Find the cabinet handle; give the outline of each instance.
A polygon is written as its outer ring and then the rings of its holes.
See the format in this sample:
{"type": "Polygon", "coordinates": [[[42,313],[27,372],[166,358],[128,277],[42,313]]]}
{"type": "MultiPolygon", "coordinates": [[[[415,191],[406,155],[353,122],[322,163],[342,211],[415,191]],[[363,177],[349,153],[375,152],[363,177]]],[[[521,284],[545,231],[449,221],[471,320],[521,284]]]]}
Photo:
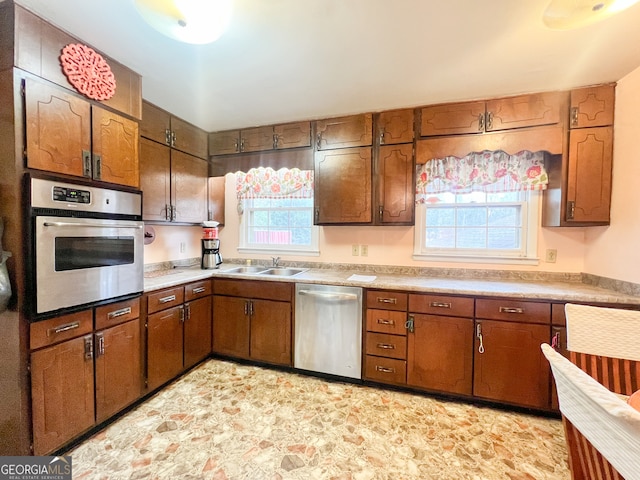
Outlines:
{"type": "Polygon", "coordinates": [[[491,130],[493,126],[493,113],[491,112],[487,112],[486,124],[485,126],[487,131],[491,130]]]}
{"type": "Polygon", "coordinates": [[[378,348],[383,349],[387,349],[391,350],[395,349],[395,345],[391,344],[378,343],[376,346],[378,348]]]}
{"type": "Polygon", "coordinates": [[[485,119],[485,115],[484,113],[480,113],[478,116],[478,130],[479,132],[483,132],[485,127],[484,128],[485,119]]]}
{"type": "Polygon", "coordinates": [[[479,340],[479,344],[478,351],[482,355],[485,351],[483,344],[483,337],[481,329],[481,324],[478,323],[476,326],[476,335],[479,340]]]}
{"type": "Polygon", "coordinates": [[[314,217],[314,223],[317,224],[319,220],[319,207],[317,207],[315,208],[314,217]]]}
{"type": "Polygon", "coordinates": [[[235,152],[239,152],[239,144],[238,140],[235,140],[234,144],[234,148],[235,152]]]}
{"type": "Polygon", "coordinates": [[[558,352],[560,352],[561,348],[560,339],[560,332],[556,332],[553,336],[552,338],[551,345],[554,350],[558,352]]]}
{"type": "Polygon", "coordinates": [[[189,320],[191,319],[191,315],[190,304],[188,303],[184,305],[184,312],[185,310],[184,317],[184,321],[189,320]]]}
{"type": "Polygon", "coordinates": [[[176,294],[160,298],[158,301],[162,304],[174,301],[176,300],[176,294]]]}
{"type": "Polygon", "coordinates": [[[165,129],[165,144],[171,146],[171,130],[169,129],[165,129]]]}
{"type": "Polygon", "coordinates": [[[244,314],[246,317],[249,313],[249,302],[247,301],[245,301],[244,308],[244,314]]]}
{"type": "Polygon", "coordinates": [[[571,107],[570,112],[570,124],[573,128],[578,126],[578,115],[579,111],[578,107],[571,107]]]}
{"type": "Polygon", "coordinates": [[[277,149],[278,147],[278,134],[274,133],[273,136],[273,149],[277,149]]]}
{"type": "Polygon", "coordinates": [[[316,142],[317,150],[319,150],[321,149],[322,133],[323,132],[318,132],[317,134],[317,138],[316,142]]]}
{"type": "Polygon", "coordinates": [[[524,314],[524,310],[523,308],[511,307],[499,307],[499,312],[501,313],[520,314],[524,314]]]}
{"type": "Polygon", "coordinates": [[[243,152],[245,147],[244,148],[245,142],[245,138],[241,138],[240,145],[240,151],[243,152]]]}
{"type": "Polygon", "coordinates": [[[72,323],[64,324],[48,330],[47,332],[47,336],[51,336],[51,334],[57,334],[72,330],[80,327],[80,322],[74,322],[72,323]]]}
{"type": "Polygon", "coordinates": [[[124,315],[131,314],[132,310],[131,307],[128,307],[118,310],[108,313],[107,318],[110,319],[116,318],[124,315]]]}
{"type": "Polygon", "coordinates": [[[575,214],[575,201],[569,201],[567,204],[567,219],[573,219],[575,214]]]}
{"type": "Polygon", "coordinates": [[[436,308],[445,308],[450,309],[452,305],[451,303],[447,302],[435,302],[435,301],[430,303],[430,306],[436,308]]]}
{"type": "Polygon", "coordinates": [[[391,368],[380,366],[377,365],[375,369],[376,369],[376,371],[383,373],[396,373],[396,372],[395,368],[391,368]]]}
{"type": "Polygon", "coordinates": [[[384,136],[385,138],[385,128],[383,127],[381,127],[379,131],[379,143],[380,145],[384,145],[385,141],[384,136]]]}
{"type": "Polygon", "coordinates": [[[84,359],[89,360],[93,359],[93,340],[92,335],[88,335],[84,337],[84,359]]]}
{"type": "Polygon", "coordinates": [[[86,177],[90,178],[91,176],[91,154],[90,152],[86,150],[82,150],[83,162],[83,176],[86,177]]]}
{"type": "Polygon", "coordinates": [[[192,290],[192,293],[196,294],[201,293],[206,291],[206,288],[204,287],[197,287],[192,290]]]}
{"type": "Polygon", "coordinates": [[[377,300],[378,303],[395,304],[397,303],[397,299],[395,298],[388,298],[378,297],[377,300]]]}
{"type": "Polygon", "coordinates": [[[249,315],[252,316],[253,316],[254,312],[254,306],[252,301],[249,301],[249,315]]]}
{"type": "Polygon", "coordinates": [[[414,333],[414,331],[415,319],[413,315],[409,315],[408,319],[405,323],[405,327],[408,331],[410,333],[414,333]]]}
{"type": "Polygon", "coordinates": [[[379,207],[379,220],[382,221],[383,221],[383,215],[384,207],[385,206],[381,205],[379,207]]]}
{"type": "Polygon", "coordinates": [[[180,309],[180,322],[184,322],[185,320],[185,308],[183,305],[180,309]]]}
{"type": "Polygon", "coordinates": [[[171,133],[171,147],[175,147],[176,145],[177,137],[175,132],[173,130],[171,133]]]}
{"type": "Polygon", "coordinates": [[[392,326],[395,325],[395,321],[393,320],[391,320],[379,318],[378,320],[377,318],[377,323],[383,325],[388,325],[392,326]]]}
{"type": "Polygon", "coordinates": [[[98,342],[98,347],[96,355],[96,358],[104,355],[105,351],[104,336],[102,332],[96,334],[97,344],[98,342]]]}
{"type": "Polygon", "coordinates": [[[94,178],[97,179],[101,179],[101,155],[99,154],[94,154],[94,178]]]}

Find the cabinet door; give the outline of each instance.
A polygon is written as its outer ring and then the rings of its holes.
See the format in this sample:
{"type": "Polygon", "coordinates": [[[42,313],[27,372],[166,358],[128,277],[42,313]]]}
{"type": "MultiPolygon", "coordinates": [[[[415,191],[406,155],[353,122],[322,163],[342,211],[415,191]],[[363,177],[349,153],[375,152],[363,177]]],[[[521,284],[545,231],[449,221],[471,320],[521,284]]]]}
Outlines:
{"type": "Polygon", "coordinates": [[[212,296],[202,298],[185,303],[186,312],[184,326],[184,367],[188,368],[192,366],[209,355],[212,349],[212,296]]]}
{"type": "Polygon", "coordinates": [[[25,80],[26,142],[27,166],[31,168],[69,175],[91,177],[91,172],[91,107],[87,101],[64,92],[66,91],[29,79],[25,80]]]}
{"type": "Polygon", "coordinates": [[[595,127],[613,125],[614,117],[615,91],[615,85],[611,84],[592,87],[588,87],[572,90],[570,96],[570,128],[595,127]]]}
{"type": "Polygon", "coordinates": [[[596,127],[585,129],[575,129],[569,131],[569,153],[566,220],[571,223],[590,222],[600,224],[608,224],[610,219],[611,183],[612,179],[613,127],[596,127]]]}
{"type": "Polygon", "coordinates": [[[183,321],[184,311],[182,305],[152,314],[147,316],[147,381],[148,387],[151,391],[177,376],[183,369],[183,321]]]}
{"type": "Polygon", "coordinates": [[[199,223],[207,219],[207,189],[208,167],[207,161],[173,150],[171,154],[172,202],[175,209],[174,218],[175,222],[199,223]]]}
{"type": "Polygon", "coordinates": [[[249,300],[242,298],[228,297],[215,295],[213,309],[213,351],[219,354],[248,359],[249,355],[250,321],[249,323],[249,300]]]}
{"type": "Polygon", "coordinates": [[[105,420],[139,398],[141,393],[140,344],[140,331],[139,318],[96,333],[95,360],[96,418],[98,422],[105,420]]]}
{"type": "Polygon", "coordinates": [[[407,384],[431,390],[468,395],[472,394],[473,368],[473,343],[474,325],[472,319],[431,315],[417,314],[414,317],[414,331],[408,333],[407,384]]]}
{"type": "Polygon", "coordinates": [[[210,155],[221,155],[239,153],[240,151],[240,130],[230,130],[232,131],[215,132],[209,133],[209,151],[210,155]]]}
{"type": "Polygon", "coordinates": [[[208,220],[217,221],[223,226],[225,222],[225,177],[208,177],[208,210],[207,214],[208,220]]]}
{"type": "Polygon", "coordinates": [[[316,153],[315,164],[315,190],[314,194],[315,214],[315,224],[368,223],[372,222],[371,193],[371,175],[372,169],[371,148],[359,148],[355,149],[341,149],[316,153]]]}
{"type": "Polygon", "coordinates": [[[550,371],[548,363],[541,352],[540,345],[549,341],[550,325],[518,323],[488,320],[476,321],[476,333],[480,333],[480,339],[476,335],[474,350],[474,380],[473,395],[480,397],[525,406],[545,409],[549,408],[549,391],[550,371]],[[482,344],[483,353],[479,353],[482,344]]]}
{"type": "Polygon", "coordinates": [[[387,145],[413,142],[414,136],[414,113],[412,109],[389,111],[380,113],[377,120],[377,129],[378,140],[380,145],[387,145]]]}
{"type": "Polygon", "coordinates": [[[307,122],[299,122],[273,126],[274,136],[274,145],[276,149],[283,149],[299,147],[308,147],[311,145],[310,126],[310,122],[306,121],[307,122]]]}
{"type": "Polygon", "coordinates": [[[150,221],[169,221],[171,209],[171,152],[169,147],[141,137],[140,142],[140,187],[143,192],[143,201],[142,212],[143,220],[150,221]]]}
{"type": "Polygon", "coordinates": [[[169,113],[150,103],[143,101],[142,104],[142,120],[140,124],[140,136],[165,145],[170,145],[171,121],[171,117],[169,113]]]}
{"type": "Polygon", "coordinates": [[[94,399],[94,387],[93,354],[84,355],[92,350],[92,336],[88,335],[31,353],[31,376],[34,455],[42,455],[52,452],[74,437],[93,426],[95,422],[94,399]]]}
{"type": "Polygon", "coordinates": [[[207,159],[208,155],[208,140],[206,132],[187,122],[175,117],[171,117],[171,146],[176,149],[203,159],[207,159]]]}
{"type": "Polygon", "coordinates": [[[372,114],[363,114],[350,116],[316,121],[316,135],[317,149],[322,150],[364,146],[372,145],[372,114]]]}
{"type": "Polygon", "coordinates": [[[381,146],[379,152],[377,175],[378,187],[378,213],[377,224],[413,224],[414,218],[414,171],[413,144],[381,146]]]}
{"type": "Polygon", "coordinates": [[[430,136],[459,134],[478,133],[484,131],[485,101],[471,102],[436,105],[422,108],[421,113],[421,127],[420,132],[421,136],[430,136]]]}
{"type": "Polygon", "coordinates": [[[139,161],[138,154],[139,134],[138,123],[96,106],[92,110],[93,173],[94,178],[102,181],[139,188],[139,161]]]}
{"type": "Polygon", "coordinates": [[[251,322],[251,329],[250,352],[251,359],[279,365],[291,366],[292,362],[291,347],[292,338],[291,303],[253,299],[250,304],[251,322]]]}
{"type": "Polygon", "coordinates": [[[265,127],[260,127],[242,130],[240,134],[240,152],[250,152],[270,150],[274,149],[274,134],[272,126],[267,126],[265,127]]]}
{"type": "Polygon", "coordinates": [[[561,117],[560,107],[563,95],[559,92],[546,92],[544,93],[524,95],[499,99],[487,100],[486,106],[485,131],[493,131],[560,123],[561,117]]]}

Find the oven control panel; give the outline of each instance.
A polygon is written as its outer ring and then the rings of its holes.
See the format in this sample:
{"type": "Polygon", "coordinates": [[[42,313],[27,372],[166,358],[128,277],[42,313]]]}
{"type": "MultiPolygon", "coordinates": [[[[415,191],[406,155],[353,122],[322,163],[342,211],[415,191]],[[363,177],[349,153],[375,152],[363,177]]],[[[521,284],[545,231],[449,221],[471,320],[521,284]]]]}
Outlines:
{"type": "Polygon", "coordinates": [[[58,186],[54,186],[52,190],[53,194],[53,200],[67,203],[90,204],[91,202],[91,192],[87,190],[81,190],[81,189],[58,186]]]}

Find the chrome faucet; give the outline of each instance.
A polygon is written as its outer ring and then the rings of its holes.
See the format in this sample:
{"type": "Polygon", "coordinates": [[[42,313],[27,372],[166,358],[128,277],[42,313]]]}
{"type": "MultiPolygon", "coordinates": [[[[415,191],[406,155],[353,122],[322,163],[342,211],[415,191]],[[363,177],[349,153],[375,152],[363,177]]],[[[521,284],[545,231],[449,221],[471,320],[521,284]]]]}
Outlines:
{"type": "Polygon", "coordinates": [[[279,256],[277,257],[272,257],[272,266],[274,267],[278,267],[279,265],[280,258],[279,256]]]}

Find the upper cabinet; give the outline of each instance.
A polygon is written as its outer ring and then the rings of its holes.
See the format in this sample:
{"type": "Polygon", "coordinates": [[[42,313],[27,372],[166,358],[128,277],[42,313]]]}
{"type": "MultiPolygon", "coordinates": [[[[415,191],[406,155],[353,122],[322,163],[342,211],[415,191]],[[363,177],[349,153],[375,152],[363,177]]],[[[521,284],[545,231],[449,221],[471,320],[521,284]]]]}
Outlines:
{"type": "Polygon", "coordinates": [[[372,145],[373,132],[372,131],[372,114],[362,114],[316,121],[316,150],[326,150],[343,148],[368,146],[372,145]]]}
{"type": "Polygon", "coordinates": [[[420,136],[454,135],[487,132],[560,123],[562,119],[562,107],[564,95],[560,92],[547,92],[473,102],[445,104],[423,107],[421,113],[420,136]]]}
{"type": "Polygon", "coordinates": [[[140,127],[140,135],[156,142],[161,143],[188,154],[201,158],[206,159],[208,154],[208,140],[206,132],[196,127],[148,102],[143,101],[143,118],[140,127]]]}
{"type": "Polygon", "coordinates": [[[380,112],[377,117],[377,132],[379,145],[387,145],[409,143],[413,142],[414,138],[414,113],[413,109],[399,110],[380,112]]]}
{"type": "Polygon", "coordinates": [[[311,125],[309,121],[250,128],[241,130],[233,130],[209,133],[209,152],[212,156],[255,152],[303,147],[309,147],[311,143],[311,125]]]}
{"type": "Polygon", "coordinates": [[[24,98],[26,129],[25,136],[27,167],[56,173],[76,176],[134,187],[139,187],[138,150],[138,123],[92,103],[63,89],[43,81],[28,77],[24,80],[24,98]]]}
{"type": "Polygon", "coordinates": [[[588,87],[572,90],[570,96],[570,128],[599,127],[613,125],[615,93],[615,84],[608,84],[592,87],[588,87]]]}

